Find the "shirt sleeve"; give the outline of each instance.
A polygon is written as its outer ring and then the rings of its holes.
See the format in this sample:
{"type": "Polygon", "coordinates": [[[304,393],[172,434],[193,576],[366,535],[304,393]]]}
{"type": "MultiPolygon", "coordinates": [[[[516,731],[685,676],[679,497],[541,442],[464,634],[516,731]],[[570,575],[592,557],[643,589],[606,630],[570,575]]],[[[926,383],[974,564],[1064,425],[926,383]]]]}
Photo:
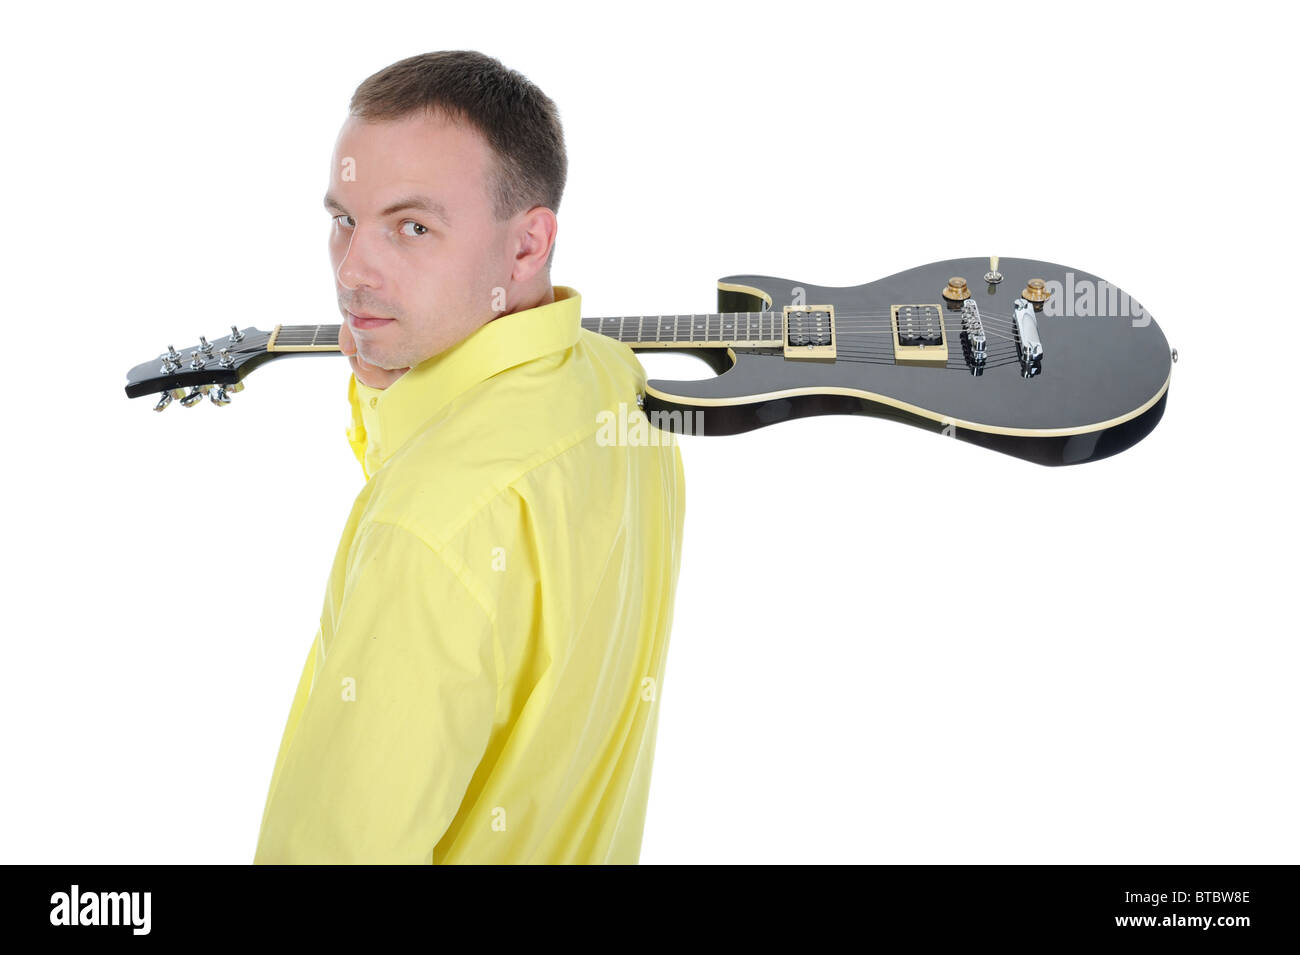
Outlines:
{"type": "Polygon", "coordinates": [[[327,863],[430,864],[434,849],[457,814],[486,749],[495,719],[499,687],[492,620],[452,567],[437,551],[403,527],[380,523],[365,527],[349,560],[344,596],[335,620],[322,619],[309,690],[290,720],[291,738],[266,808],[254,863],[327,863]]]}

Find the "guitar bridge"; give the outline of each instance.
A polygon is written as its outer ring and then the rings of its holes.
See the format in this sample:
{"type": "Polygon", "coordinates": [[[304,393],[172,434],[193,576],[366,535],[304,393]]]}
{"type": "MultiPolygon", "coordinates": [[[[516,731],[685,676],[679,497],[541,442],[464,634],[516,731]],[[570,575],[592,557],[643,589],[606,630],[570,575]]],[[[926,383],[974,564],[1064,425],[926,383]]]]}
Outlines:
{"type": "Polygon", "coordinates": [[[1018,354],[1021,360],[1022,376],[1028,378],[1038,375],[1042,369],[1043,348],[1039,334],[1032,304],[1024,298],[1017,298],[1013,304],[1013,326],[1018,354]]]}
{"type": "Polygon", "coordinates": [[[812,306],[785,306],[783,312],[783,337],[785,358],[792,359],[834,360],[836,356],[834,305],[816,305],[812,306]]]}
{"type": "Polygon", "coordinates": [[[973,375],[981,374],[987,362],[987,336],[977,304],[973,298],[963,301],[961,314],[963,327],[962,336],[963,351],[967,364],[973,375]]]}

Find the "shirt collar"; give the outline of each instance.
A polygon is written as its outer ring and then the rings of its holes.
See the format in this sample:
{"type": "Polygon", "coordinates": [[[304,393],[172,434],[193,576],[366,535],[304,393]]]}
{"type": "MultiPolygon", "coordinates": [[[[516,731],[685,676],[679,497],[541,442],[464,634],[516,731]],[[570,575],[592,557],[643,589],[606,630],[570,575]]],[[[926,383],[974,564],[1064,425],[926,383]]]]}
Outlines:
{"type": "Polygon", "coordinates": [[[368,475],[372,475],[436,413],[473,386],[509,368],[574,345],[580,334],[581,295],[569,286],[552,286],[554,301],[490,320],[462,341],[416,365],[386,389],[373,389],[357,381],[355,385],[361,420],[367,436],[364,466],[368,475]]]}

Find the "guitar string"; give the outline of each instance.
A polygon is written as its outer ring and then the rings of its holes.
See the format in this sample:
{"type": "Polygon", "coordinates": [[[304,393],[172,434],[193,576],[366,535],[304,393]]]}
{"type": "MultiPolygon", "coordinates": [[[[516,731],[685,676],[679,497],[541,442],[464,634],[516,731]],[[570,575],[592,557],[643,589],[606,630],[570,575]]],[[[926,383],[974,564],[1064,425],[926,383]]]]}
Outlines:
{"type": "MultiPolygon", "coordinates": [[[[336,341],[339,325],[325,325],[321,326],[292,326],[287,329],[282,328],[276,343],[293,345],[328,344],[328,339],[322,340],[321,330],[331,331],[336,341]]],[[[882,332],[892,330],[894,322],[891,314],[859,314],[847,313],[836,317],[835,326],[844,331],[879,328],[882,332]]],[[[706,341],[716,328],[720,340],[728,322],[719,319],[716,313],[702,323],[687,321],[687,331],[704,331],[706,341]]],[[[981,322],[1009,331],[1014,327],[1015,319],[994,313],[981,314],[981,322]]],[[[649,339],[633,338],[628,341],[690,340],[694,335],[686,339],[677,338],[681,331],[680,322],[675,321],[667,330],[658,320],[655,326],[656,336],[670,330],[675,337],[670,339],[655,338],[649,339]]],[[[600,331],[600,319],[584,319],[582,328],[620,340],[628,330],[624,321],[619,335],[600,331]]],[[[760,338],[764,335],[763,321],[758,329],[752,328],[752,323],[746,322],[743,330],[738,323],[729,338],[753,337],[752,333],[757,331],[760,338]]],[[[645,332],[644,322],[638,321],[638,335],[645,332]]],[[[945,316],[949,321],[945,325],[956,322],[959,316],[945,316]]],[[[657,320],[663,316],[652,316],[657,320]]]]}
{"type": "MultiPolygon", "coordinates": [[[[853,349],[880,349],[882,354],[893,354],[892,340],[875,343],[864,335],[856,334],[841,335],[835,347],[838,352],[853,349]]],[[[326,351],[335,352],[339,351],[336,345],[328,346],[321,344],[313,346],[308,343],[290,342],[280,342],[280,346],[295,347],[314,347],[326,351]]],[[[762,348],[782,349],[781,343],[777,342],[771,345],[749,346],[733,344],[727,347],[738,348],[746,352],[755,352],[762,348]]],[[[1014,347],[1016,343],[1015,338],[999,334],[986,329],[986,336],[1014,347]]],[[[688,341],[662,341],[655,344],[686,346],[682,350],[691,350],[689,347],[701,343],[688,341]]],[[[234,357],[249,357],[263,352],[259,351],[234,353],[234,357]]],[[[632,346],[640,344],[651,344],[651,342],[630,341],[623,343],[632,346]]],[[[989,353],[1004,346],[993,344],[986,348],[989,353]]],[[[949,343],[951,347],[959,347],[957,341],[950,338],[949,343]]],[[[205,361],[205,364],[216,365],[217,361],[205,361]]],[[[189,361],[182,361],[182,366],[187,366],[189,361]]],[[[883,335],[888,333],[877,333],[883,335]]]]}
{"type": "MultiPolygon", "coordinates": [[[[873,346],[869,343],[851,342],[842,342],[837,348],[837,356],[846,360],[869,361],[876,361],[883,364],[897,364],[892,347],[888,345],[873,346]]],[[[1001,367],[1004,363],[1018,362],[1018,355],[1015,349],[999,346],[988,351],[984,367],[1001,367]]],[[[968,369],[970,364],[952,357],[944,367],[956,369],[968,369]]]]}
{"type": "MultiPolygon", "coordinates": [[[[882,320],[875,324],[849,321],[835,323],[841,339],[857,334],[891,334],[894,330],[892,320],[882,320]]],[[[277,337],[277,344],[292,347],[334,344],[328,341],[321,341],[317,330],[313,329],[313,335],[284,333],[277,337]]],[[[717,339],[712,336],[713,328],[693,329],[702,332],[702,341],[735,339],[744,341],[751,330],[747,329],[742,333],[737,329],[737,334],[725,335],[725,329],[719,325],[717,339]]],[[[693,344],[694,336],[688,339],[673,338],[669,339],[643,339],[639,337],[626,340],[632,345],[642,341],[659,343],[678,342],[693,344]]],[[[1001,332],[1014,332],[1013,328],[1002,327],[999,332],[994,327],[985,329],[986,334],[1009,341],[1014,340],[1001,332]]],[[[965,333],[965,328],[960,332],[944,328],[950,335],[965,333]]],[[[983,317],[991,323],[1000,320],[995,316],[983,317]]],[[[241,349],[237,354],[251,353],[241,349]]],[[[674,329],[674,334],[679,334],[681,329],[674,329]]],[[[608,335],[617,340],[624,340],[613,335],[608,335]]],[[[587,329],[604,335],[596,329],[587,329]]],[[[766,340],[751,338],[747,340],[766,340]]],[[[656,329],[658,333],[664,330],[656,329]]]]}
{"type": "MultiPolygon", "coordinates": [[[[684,324],[688,329],[704,327],[713,328],[728,324],[732,324],[739,328],[754,329],[754,322],[739,321],[734,323],[727,319],[719,319],[716,315],[711,318],[701,318],[696,322],[696,316],[682,316],[682,321],[672,322],[651,322],[647,323],[636,321],[622,323],[622,331],[625,333],[635,327],[643,332],[652,328],[664,331],[679,329],[684,324]]],[[[835,322],[837,326],[845,322],[872,322],[891,323],[893,319],[891,314],[864,314],[854,314],[836,315],[835,322]]],[[[1014,317],[994,313],[980,314],[981,321],[1014,324],[1014,317]]],[[[583,328],[603,334],[599,322],[588,324],[584,321],[583,328]]],[[[948,323],[960,322],[964,316],[958,315],[944,316],[948,323]]],[[[758,324],[759,328],[770,325],[767,321],[763,321],[758,324]]],[[[661,316],[646,316],[657,320],[661,316]]],[[[783,323],[775,322],[778,327],[783,323]]]]}
{"type": "MultiPolygon", "coordinates": [[[[655,329],[656,337],[643,337],[646,329],[638,330],[640,334],[622,338],[618,334],[601,332],[596,329],[587,329],[603,336],[629,342],[688,341],[697,338],[701,340],[768,340],[768,329],[731,329],[718,325],[690,329],[670,328],[655,329]],[[685,337],[680,336],[680,331],[699,332],[685,337]]],[[[893,330],[893,322],[887,320],[853,320],[837,321],[835,327],[838,332],[886,333],[893,330]]],[[[335,342],[315,336],[282,334],[276,338],[277,344],[331,344],[335,342]]],[[[986,318],[983,322],[987,330],[1014,331],[1014,322],[986,318]]],[[[966,330],[964,326],[960,328],[945,326],[943,330],[956,334],[966,330]]],[[[779,338],[779,330],[773,339],[779,338]]]]}
{"type": "MultiPolygon", "coordinates": [[[[854,363],[877,364],[895,367],[899,364],[892,349],[871,350],[842,346],[837,349],[836,360],[854,363]]],[[[1017,353],[1011,349],[995,352],[990,351],[981,367],[985,369],[1006,367],[1018,364],[1020,360],[1017,353]]],[[[959,370],[968,372],[972,369],[969,363],[959,358],[949,357],[943,366],[929,366],[930,370],[959,370]]],[[[179,372],[191,372],[196,370],[183,365],[179,372]]],[[[770,357],[780,357],[779,351],[770,357]]]]}
{"type": "MultiPolygon", "coordinates": [[[[639,327],[645,326],[645,318],[654,318],[656,327],[664,326],[663,318],[672,318],[668,325],[699,326],[699,319],[710,327],[732,321],[732,316],[745,316],[745,312],[708,312],[695,314],[681,314],[677,316],[654,316],[590,317],[582,318],[581,326],[590,331],[601,331],[602,322],[620,321],[626,331],[634,319],[639,327]]],[[[322,331],[332,331],[337,334],[340,326],[336,324],[324,325],[281,325],[281,337],[288,335],[318,335],[322,331]]],[[[837,312],[835,318],[837,325],[842,320],[867,320],[892,321],[893,313],[886,311],[866,312],[837,312]]],[[[983,321],[1015,322],[1015,317],[1000,312],[979,312],[983,321]]],[[[768,321],[781,317],[771,312],[753,312],[761,325],[767,325],[768,321]]],[[[960,313],[945,313],[944,320],[957,321],[964,317],[960,313]]],[[[739,318],[732,324],[750,326],[754,324],[749,317],[739,318]]]]}
{"type": "MultiPolygon", "coordinates": [[[[782,318],[781,314],[775,312],[739,313],[682,313],[677,315],[591,316],[580,318],[581,326],[596,331],[601,323],[619,321],[625,323],[635,320],[639,322],[644,319],[673,319],[680,323],[684,320],[689,324],[696,319],[704,320],[712,324],[737,318],[749,322],[754,315],[763,321],[782,318]]],[[[842,318],[871,318],[890,319],[894,313],[889,309],[875,309],[861,312],[853,311],[836,311],[835,316],[837,321],[842,318]]],[[[281,334],[307,333],[319,330],[338,330],[341,326],[337,323],[326,323],[317,325],[281,325],[281,334]]],[[[1010,321],[1013,317],[998,311],[980,311],[981,318],[994,318],[1010,321]]],[[[962,312],[945,312],[943,317],[951,320],[963,317],[962,312]]]]}
{"type": "MultiPolygon", "coordinates": [[[[878,357],[894,362],[896,359],[895,354],[892,350],[884,351],[878,351],[866,349],[842,349],[837,353],[852,356],[878,357]]],[[[993,361],[1010,358],[1019,358],[1019,351],[1009,350],[986,353],[986,361],[993,361]]],[[[965,360],[961,353],[954,356],[950,355],[947,360],[964,364],[965,360]]],[[[781,357],[779,354],[772,357],[781,357]]]]}

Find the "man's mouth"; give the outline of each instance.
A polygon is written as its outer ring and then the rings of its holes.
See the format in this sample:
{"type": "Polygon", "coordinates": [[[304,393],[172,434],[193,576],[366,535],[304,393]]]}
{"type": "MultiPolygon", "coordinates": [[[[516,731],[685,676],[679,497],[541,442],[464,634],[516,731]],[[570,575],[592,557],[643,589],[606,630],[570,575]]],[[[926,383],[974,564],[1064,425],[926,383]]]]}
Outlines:
{"type": "Polygon", "coordinates": [[[369,329],[381,327],[395,320],[395,319],[384,317],[365,314],[358,314],[347,311],[350,323],[354,328],[363,329],[369,329]]]}

